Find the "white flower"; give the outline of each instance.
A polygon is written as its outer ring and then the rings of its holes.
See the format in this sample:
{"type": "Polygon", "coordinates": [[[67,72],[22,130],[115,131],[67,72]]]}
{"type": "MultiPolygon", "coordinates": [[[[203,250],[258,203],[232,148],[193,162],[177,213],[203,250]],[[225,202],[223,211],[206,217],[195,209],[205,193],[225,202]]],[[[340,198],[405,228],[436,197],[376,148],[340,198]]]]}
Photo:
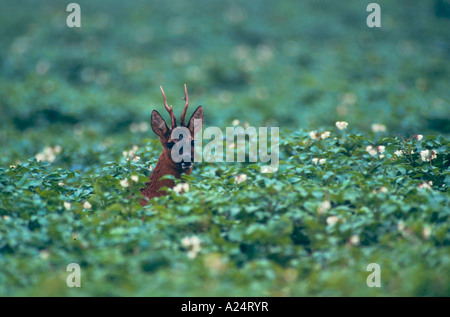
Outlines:
{"type": "Polygon", "coordinates": [[[129,183],[127,179],[124,179],[120,181],[120,185],[125,188],[128,187],[129,187],[129,183]]]}
{"type": "Polygon", "coordinates": [[[381,159],[385,157],[386,156],[382,154],[378,156],[380,157],[379,158],[381,159]]]}
{"type": "Polygon", "coordinates": [[[232,125],[234,126],[238,126],[240,123],[241,122],[237,119],[236,119],[232,121],[232,125]]]}
{"type": "Polygon", "coordinates": [[[16,167],[16,165],[10,165],[10,169],[15,169],[16,167]]]}
{"type": "Polygon", "coordinates": [[[404,221],[403,223],[402,221],[398,223],[397,228],[399,232],[403,232],[404,231],[406,227],[404,223],[404,221]]]}
{"type": "Polygon", "coordinates": [[[138,182],[139,180],[139,179],[138,175],[133,175],[132,174],[131,179],[133,182],[138,182]]]}
{"type": "Polygon", "coordinates": [[[338,121],[336,122],[336,126],[339,130],[343,130],[347,128],[348,124],[347,122],[342,121],[338,121]]]}
{"type": "Polygon", "coordinates": [[[402,150],[398,150],[394,152],[394,156],[395,154],[398,158],[399,157],[403,155],[403,151],[402,150]]]}
{"type": "Polygon", "coordinates": [[[425,182],[418,185],[418,188],[421,189],[432,189],[433,182],[431,181],[427,182],[425,182]]]}
{"type": "Polygon", "coordinates": [[[127,151],[123,151],[123,153],[122,153],[124,157],[128,157],[127,160],[128,162],[130,159],[130,157],[135,159],[135,163],[136,162],[140,159],[136,154],[139,149],[140,148],[136,145],[134,145],[131,150],[127,151]],[[136,159],[137,157],[137,161],[136,159]]]}
{"type": "Polygon", "coordinates": [[[192,250],[190,252],[189,250],[187,254],[190,259],[194,259],[197,255],[197,252],[196,252],[192,250]]]}
{"type": "Polygon", "coordinates": [[[379,132],[385,132],[386,130],[386,126],[382,124],[372,124],[371,127],[372,131],[376,133],[379,132]]]}
{"type": "Polygon", "coordinates": [[[59,181],[58,186],[62,186],[60,187],[65,186],[65,183],[64,182],[60,182],[59,181]]]}
{"type": "Polygon", "coordinates": [[[325,164],[326,160],[325,158],[320,158],[322,159],[317,158],[313,158],[312,161],[314,164],[325,164]]]}
{"type": "Polygon", "coordinates": [[[349,240],[350,244],[354,246],[355,246],[359,245],[360,241],[360,237],[357,235],[352,235],[349,240]]]}
{"type": "Polygon", "coordinates": [[[64,202],[64,207],[66,210],[70,210],[71,208],[71,203],[67,202],[64,202]]]}
{"type": "Polygon", "coordinates": [[[425,226],[422,232],[422,236],[426,239],[428,239],[431,235],[431,228],[429,226],[425,226]]]}
{"type": "Polygon", "coordinates": [[[432,150],[431,151],[427,150],[422,150],[420,153],[422,161],[430,161],[434,159],[436,159],[437,156],[436,151],[432,150]]]}
{"type": "Polygon", "coordinates": [[[189,247],[191,243],[191,237],[184,237],[181,241],[182,245],[185,247],[189,247]]]}
{"type": "Polygon", "coordinates": [[[315,140],[319,138],[319,134],[315,131],[311,131],[309,134],[311,138],[311,139],[315,140]]]}
{"type": "Polygon", "coordinates": [[[421,134],[415,136],[418,141],[421,141],[423,139],[423,135],[419,135],[421,134]]]}
{"type": "Polygon", "coordinates": [[[189,184],[188,183],[184,183],[183,186],[183,191],[185,192],[189,192],[189,184]]]}
{"type": "Polygon", "coordinates": [[[274,173],[275,171],[274,169],[269,166],[265,166],[261,169],[261,173],[274,173]]]}
{"type": "Polygon", "coordinates": [[[318,210],[317,210],[319,215],[322,215],[323,213],[331,208],[331,202],[327,200],[325,202],[324,200],[318,208],[318,210]]]}
{"type": "Polygon", "coordinates": [[[56,157],[56,154],[55,156],[52,152],[51,154],[48,154],[45,160],[46,161],[50,162],[50,163],[55,161],[56,157]]]}
{"type": "Polygon", "coordinates": [[[201,250],[200,249],[200,239],[196,236],[192,236],[191,239],[191,244],[193,249],[197,251],[201,250]]]}
{"type": "Polygon", "coordinates": [[[424,150],[420,152],[421,157],[422,161],[427,161],[427,159],[429,155],[429,150],[424,150]]]}
{"type": "Polygon", "coordinates": [[[91,209],[92,207],[92,205],[87,201],[86,200],[83,204],[83,208],[86,209],[91,209]]]}
{"type": "Polygon", "coordinates": [[[387,188],[383,186],[384,187],[382,187],[378,190],[383,193],[387,193],[388,192],[387,188]]]}
{"type": "Polygon", "coordinates": [[[338,218],[337,216],[330,216],[328,217],[327,217],[326,221],[329,226],[331,226],[337,223],[339,219],[338,218]]]}
{"type": "MultiPolygon", "coordinates": [[[[379,146],[376,148],[374,148],[370,145],[366,147],[366,151],[372,156],[376,156],[377,154],[377,150],[378,148],[378,152],[379,150],[381,154],[382,153],[385,151],[385,147],[383,146],[379,146]]],[[[380,158],[382,158],[381,156],[380,158]]],[[[384,158],[384,155],[383,156],[384,158]]]]}
{"type": "Polygon", "coordinates": [[[44,148],[43,152],[39,153],[35,156],[37,161],[39,162],[42,161],[53,162],[56,158],[56,154],[59,154],[62,150],[62,148],[58,145],[54,147],[53,148],[49,146],[48,146],[44,148]]]}
{"type": "Polygon", "coordinates": [[[189,184],[187,183],[181,183],[177,185],[172,189],[177,193],[188,192],[189,190],[189,184]]]}
{"type": "Polygon", "coordinates": [[[136,156],[133,158],[134,162],[138,162],[140,159],[140,157],[138,156],[136,156]]]}
{"type": "Polygon", "coordinates": [[[152,171],[153,170],[153,166],[151,164],[149,167],[149,171],[152,171]]]}
{"type": "Polygon", "coordinates": [[[57,145],[53,148],[53,151],[58,154],[61,153],[62,149],[61,146],[57,145]]]}
{"type": "Polygon", "coordinates": [[[322,138],[320,139],[325,139],[329,137],[330,137],[330,132],[328,131],[323,132],[320,136],[322,138]]]}
{"type": "Polygon", "coordinates": [[[47,146],[46,148],[45,146],[43,153],[47,155],[53,155],[54,151],[55,150],[51,147],[47,146]]]}
{"type": "Polygon", "coordinates": [[[200,239],[196,236],[192,236],[190,237],[184,237],[181,242],[184,248],[188,249],[188,254],[187,252],[188,257],[192,259],[195,258],[200,251],[201,249],[201,243],[200,239]]]}
{"type": "Polygon", "coordinates": [[[247,175],[245,174],[240,174],[236,176],[235,179],[236,183],[238,183],[238,184],[246,181],[247,179],[247,175]]]}
{"type": "Polygon", "coordinates": [[[177,193],[181,193],[182,189],[182,184],[179,184],[175,186],[174,185],[173,190],[177,193]]]}
{"type": "Polygon", "coordinates": [[[48,259],[50,254],[49,253],[47,250],[42,250],[39,255],[41,259],[45,259],[44,260],[48,259]]]}

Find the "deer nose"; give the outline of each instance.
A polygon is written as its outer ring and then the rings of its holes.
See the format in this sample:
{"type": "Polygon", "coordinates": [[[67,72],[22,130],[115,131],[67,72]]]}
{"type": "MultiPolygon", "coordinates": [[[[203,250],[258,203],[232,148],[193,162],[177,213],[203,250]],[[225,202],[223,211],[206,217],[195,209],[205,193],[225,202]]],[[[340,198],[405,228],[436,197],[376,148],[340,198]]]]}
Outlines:
{"type": "Polygon", "coordinates": [[[190,169],[192,167],[193,159],[192,161],[192,156],[189,154],[184,154],[181,156],[181,160],[178,164],[183,170],[188,169],[190,169]]]}

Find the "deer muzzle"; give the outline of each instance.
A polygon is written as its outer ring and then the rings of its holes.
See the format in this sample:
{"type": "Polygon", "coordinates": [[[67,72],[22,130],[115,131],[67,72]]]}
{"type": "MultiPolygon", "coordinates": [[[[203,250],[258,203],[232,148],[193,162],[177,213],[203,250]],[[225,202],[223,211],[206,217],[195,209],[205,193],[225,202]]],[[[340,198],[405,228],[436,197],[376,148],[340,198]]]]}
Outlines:
{"type": "Polygon", "coordinates": [[[192,168],[193,164],[193,159],[192,155],[188,154],[183,154],[181,157],[181,161],[176,164],[180,167],[180,168],[184,170],[192,168]]]}

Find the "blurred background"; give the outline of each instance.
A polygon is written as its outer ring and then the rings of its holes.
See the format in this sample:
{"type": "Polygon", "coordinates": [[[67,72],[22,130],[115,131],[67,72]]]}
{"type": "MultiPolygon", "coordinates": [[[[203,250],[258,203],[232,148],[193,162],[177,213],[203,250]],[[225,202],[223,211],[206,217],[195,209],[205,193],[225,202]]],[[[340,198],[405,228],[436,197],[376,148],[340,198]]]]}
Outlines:
{"type": "Polygon", "coordinates": [[[299,1],[218,1],[214,0],[172,1],[95,1],[79,0],[82,28],[69,28],[66,24],[68,1],[1,1],[0,17],[0,163],[6,164],[15,159],[34,156],[46,144],[68,144],[111,141],[127,143],[154,136],[149,126],[151,110],[156,109],[166,117],[158,85],[163,85],[169,102],[180,116],[183,106],[183,83],[188,85],[191,107],[189,115],[198,104],[205,105],[206,125],[229,126],[234,118],[255,126],[263,125],[291,129],[315,129],[332,126],[337,119],[349,122],[351,130],[369,131],[372,123],[385,124],[390,135],[419,133],[448,135],[450,131],[449,83],[450,29],[450,2],[445,0],[416,1],[413,6],[409,0],[377,1],[381,8],[381,28],[369,28],[366,24],[368,1],[341,1],[321,0],[299,1]]]}

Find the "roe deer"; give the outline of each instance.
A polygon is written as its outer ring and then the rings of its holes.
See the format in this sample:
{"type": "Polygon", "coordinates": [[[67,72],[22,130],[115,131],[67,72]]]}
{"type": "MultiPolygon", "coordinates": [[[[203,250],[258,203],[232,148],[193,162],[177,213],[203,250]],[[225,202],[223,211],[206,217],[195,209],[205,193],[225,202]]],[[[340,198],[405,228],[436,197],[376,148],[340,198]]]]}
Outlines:
{"type": "Polygon", "coordinates": [[[150,182],[146,182],[146,188],[142,188],[141,193],[146,197],[140,202],[144,207],[150,198],[167,195],[167,193],[160,189],[163,187],[172,188],[176,185],[173,180],[169,179],[159,180],[166,175],[171,175],[179,179],[183,173],[190,175],[191,174],[194,161],[194,120],[201,120],[202,126],[204,122],[204,113],[203,108],[201,105],[194,111],[186,126],[185,121],[185,116],[189,104],[186,84],[184,85],[185,93],[185,106],[181,116],[181,122],[180,127],[177,127],[176,120],[172,106],[168,106],[165,94],[162,86],[160,86],[164,102],[164,106],[171,116],[171,130],[167,125],[161,115],[154,109],[152,113],[151,120],[152,131],[158,136],[160,141],[163,146],[163,150],[155,167],[150,177],[150,182]],[[183,137],[178,130],[187,128],[190,133],[190,140],[183,140],[183,142],[191,142],[191,149],[190,153],[183,153],[184,147],[181,147],[179,155],[181,155],[182,160],[179,163],[174,161],[172,155],[172,149],[176,143],[180,141],[183,137]],[[182,138],[172,138],[172,136],[178,137],[182,138]]]}

